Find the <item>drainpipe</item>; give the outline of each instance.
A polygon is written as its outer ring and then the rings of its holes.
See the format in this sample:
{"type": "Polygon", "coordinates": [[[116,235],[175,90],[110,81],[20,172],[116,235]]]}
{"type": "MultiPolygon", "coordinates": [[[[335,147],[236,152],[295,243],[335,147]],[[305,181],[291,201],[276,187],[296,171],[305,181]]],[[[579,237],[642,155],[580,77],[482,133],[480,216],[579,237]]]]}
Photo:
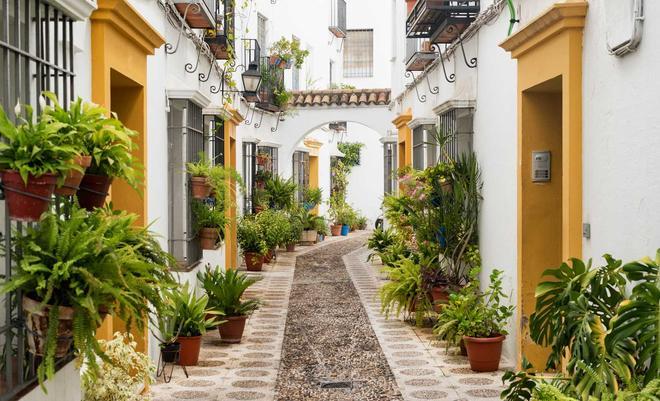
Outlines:
{"type": "Polygon", "coordinates": [[[636,50],[642,39],[642,29],[644,17],[643,0],[634,0],[633,9],[633,28],[629,39],[612,47],[608,42],[607,44],[608,50],[611,55],[622,57],[636,50]]]}

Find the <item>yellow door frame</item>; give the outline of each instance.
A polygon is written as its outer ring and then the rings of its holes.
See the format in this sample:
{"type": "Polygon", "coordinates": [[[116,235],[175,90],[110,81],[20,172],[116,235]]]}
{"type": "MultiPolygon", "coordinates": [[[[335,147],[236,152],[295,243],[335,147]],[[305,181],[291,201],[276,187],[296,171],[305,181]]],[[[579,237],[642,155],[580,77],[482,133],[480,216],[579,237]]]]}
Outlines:
{"type": "MultiPolygon", "coordinates": [[[[229,222],[225,235],[225,259],[227,269],[238,269],[238,263],[237,224],[237,184],[235,180],[228,176],[231,198],[230,201],[230,208],[225,212],[229,222]]],[[[229,106],[226,106],[225,133],[225,166],[234,170],[236,169],[237,162],[236,145],[236,128],[244,119],[239,111],[229,106]]]]}
{"type": "MultiPolygon", "coordinates": [[[[154,54],[156,49],[165,43],[164,38],[125,0],[98,0],[98,9],[91,14],[91,67],[92,101],[112,110],[112,94],[114,89],[117,103],[131,102],[130,107],[122,107],[119,111],[119,117],[126,126],[137,131],[139,135],[135,140],[139,147],[135,154],[138,161],[147,167],[147,98],[147,56],[154,54]]],[[[145,225],[148,214],[147,205],[148,196],[145,172],[142,184],[142,196],[122,181],[117,180],[112,184],[111,199],[115,208],[129,211],[139,216],[136,224],[145,225]]],[[[115,331],[125,331],[124,323],[109,316],[98,330],[98,337],[102,339],[111,339],[115,331]]],[[[134,333],[140,351],[146,351],[148,330],[145,326],[142,333],[134,333]]]]}
{"type": "Polygon", "coordinates": [[[408,124],[413,118],[412,108],[408,108],[406,111],[398,115],[392,122],[397,129],[397,141],[398,145],[397,154],[397,170],[412,165],[412,131],[408,125],[408,124]]]}
{"type": "Polygon", "coordinates": [[[555,4],[499,45],[517,59],[518,79],[517,99],[518,109],[518,183],[517,187],[518,221],[517,247],[518,255],[518,308],[520,319],[518,326],[518,362],[524,354],[536,367],[543,361],[547,351],[532,344],[527,329],[527,319],[535,307],[534,290],[540,279],[540,273],[549,266],[541,266],[539,261],[553,260],[558,263],[571,257],[581,257],[582,253],[582,49],[583,31],[588,5],[584,0],[568,0],[555,4]],[[554,194],[558,196],[561,207],[556,233],[561,236],[556,246],[557,252],[538,244],[544,234],[550,243],[556,239],[536,228],[548,224],[543,215],[533,208],[547,206],[548,200],[540,197],[539,186],[530,184],[531,168],[531,152],[535,145],[545,146],[543,135],[547,135],[547,121],[542,121],[548,113],[542,102],[535,102],[536,94],[549,91],[561,95],[557,102],[550,102],[550,108],[560,109],[559,158],[553,161],[553,170],[557,170],[561,176],[556,178],[560,187],[554,194]],[[544,251],[557,253],[543,256],[544,251]]]}
{"type": "MultiPolygon", "coordinates": [[[[304,140],[304,145],[310,149],[309,154],[309,189],[319,189],[319,159],[320,149],[323,145],[323,143],[315,139],[309,138],[304,140]]],[[[318,214],[318,204],[312,211],[314,214],[318,214]]]]}

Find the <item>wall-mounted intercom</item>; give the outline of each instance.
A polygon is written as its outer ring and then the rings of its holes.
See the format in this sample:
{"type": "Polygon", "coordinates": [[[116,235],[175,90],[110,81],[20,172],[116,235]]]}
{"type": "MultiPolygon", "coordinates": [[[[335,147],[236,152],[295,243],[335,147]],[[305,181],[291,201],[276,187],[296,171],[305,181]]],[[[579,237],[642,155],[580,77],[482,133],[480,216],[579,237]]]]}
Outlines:
{"type": "Polygon", "coordinates": [[[532,182],[546,182],[550,181],[551,177],[551,155],[550,151],[532,151],[532,182]]]}

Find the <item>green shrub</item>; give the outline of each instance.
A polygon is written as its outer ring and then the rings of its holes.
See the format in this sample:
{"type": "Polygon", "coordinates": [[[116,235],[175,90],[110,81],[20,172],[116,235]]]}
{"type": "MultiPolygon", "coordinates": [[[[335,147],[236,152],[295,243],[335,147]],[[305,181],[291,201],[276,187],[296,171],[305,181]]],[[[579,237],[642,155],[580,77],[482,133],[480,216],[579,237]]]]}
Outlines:
{"type": "Polygon", "coordinates": [[[243,253],[250,252],[265,254],[270,249],[264,239],[261,225],[256,220],[255,216],[245,216],[240,219],[237,225],[237,241],[243,253]]]}
{"type": "Polygon", "coordinates": [[[209,264],[203,273],[199,272],[197,276],[198,279],[209,298],[209,305],[212,309],[221,312],[225,317],[243,316],[248,315],[258,309],[260,305],[260,301],[256,299],[243,300],[242,297],[245,291],[251,286],[261,279],[249,276],[234,269],[225,270],[218,266],[213,270],[209,264]]]}

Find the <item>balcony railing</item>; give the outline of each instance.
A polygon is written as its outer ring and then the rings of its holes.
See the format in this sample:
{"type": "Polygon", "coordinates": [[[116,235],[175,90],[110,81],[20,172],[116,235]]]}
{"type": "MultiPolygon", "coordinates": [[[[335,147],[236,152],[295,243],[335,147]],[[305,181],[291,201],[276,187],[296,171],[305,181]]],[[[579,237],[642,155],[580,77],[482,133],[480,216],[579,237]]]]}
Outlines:
{"type": "Polygon", "coordinates": [[[406,71],[422,71],[437,58],[437,53],[430,49],[430,41],[420,38],[408,38],[406,42],[406,71]]]}
{"type": "Polygon", "coordinates": [[[234,0],[217,0],[215,4],[215,11],[214,16],[215,24],[212,28],[207,30],[204,39],[217,59],[222,60],[229,59],[234,51],[235,23],[234,14],[234,0]]]}
{"type": "Polygon", "coordinates": [[[418,0],[415,6],[409,15],[406,24],[406,33],[408,38],[429,38],[432,43],[451,43],[458,38],[461,33],[474,21],[480,10],[480,0],[418,0]]]}
{"type": "Polygon", "coordinates": [[[335,37],[340,38],[345,38],[347,30],[346,15],[346,0],[331,0],[331,21],[329,29],[335,37]]]}
{"type": "Polygon", "coordinates": [[[259,101],[255,104],[260,109],[272,112],[280,112],[286,105],[279,104],[277,97],[278,91],[284,90],[284,70],[270,63],[270,57],[261,57],[261,66],[260,68],[262,80],[259,92],[259,101]]]}

